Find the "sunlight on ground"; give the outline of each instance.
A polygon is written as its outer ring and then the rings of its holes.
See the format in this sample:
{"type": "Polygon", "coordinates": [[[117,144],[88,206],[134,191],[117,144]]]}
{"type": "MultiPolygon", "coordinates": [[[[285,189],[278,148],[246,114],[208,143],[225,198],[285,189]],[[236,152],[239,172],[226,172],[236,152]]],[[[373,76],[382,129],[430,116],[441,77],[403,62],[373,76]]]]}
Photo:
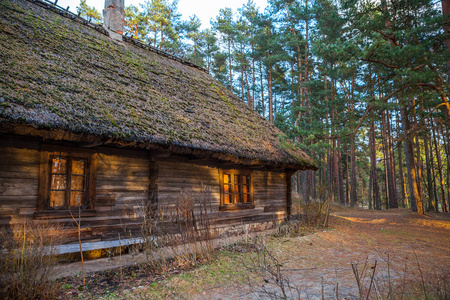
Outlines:
{"type": "Polygon", "coordinates": [[[369,220],[361,218],[351,217],[347,217],[335,215],[332,215],[335,217],[344,219],[348,220],[352,222],[362,223],[379,224],[385,223],[388,221],[385,219],[377,219],[369,220]]]}
{"type": "Polygon", "coordinates": [[[438,228],[447,229],[445,230],[450,230],[450,223],[449,221],[437,220],[420,220],[414,219],[416,220],[411,220],[411,223],[422,226],[432,226],[438,228]]]}

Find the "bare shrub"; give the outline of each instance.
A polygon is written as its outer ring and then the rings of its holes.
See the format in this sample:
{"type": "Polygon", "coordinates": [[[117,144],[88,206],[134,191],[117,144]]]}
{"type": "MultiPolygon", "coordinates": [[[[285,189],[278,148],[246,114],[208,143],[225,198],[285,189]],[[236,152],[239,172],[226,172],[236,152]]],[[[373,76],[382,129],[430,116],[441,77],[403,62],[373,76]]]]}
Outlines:
{"type": "Polygon", "coordinates": [[[445,269],[433,274],[424,274],[418,258],[416,254],[411,266],[410,267],[406,257],[402,265],[393,263],[390,259],[389,252],[385,257],[381,257],[385,262],[385,268],[381,267],[377,260],[370,264],[367,259],[363,262],[351,264],[359,294],[359,299],[432,299],[445,300],[449,299],[450,293],[449,272],[445,269]]]}
{"type": "Polygon", "coordinates": [[[315,228],[321,228],[328,227],[330,208],[330,204],[328,201],[324,202],[312,200],[306,203],[302,203],[298,202],[293,204],[293,215],[287,220],[278,225],[273,235],[277,237],[284,236],[290,236],[292,237],[305,235],[309,231],[311,231],[315,228]]]}
{"type": "Polygon", "coordinates": [[[250,288],[262,297],[272,299],[300,299],[300,291],[299,287],[292,283],[282,270],[282,264],[274,254],[266,245],[264,239],[255,237],[253,244],[250,246],[246,246],[255,254],[250,256],[250,259],[241,261],[242,263],[249,272],[257,278],[248,280],[250,288]]]}
{"type": "Polygon", "coordinates": [[[22,224],[13,225],[12,229],[8,232],[4,233],[0,236],[0,266],[1,270],[0,275],[0,299],[44,299],[53,298],[57,292],[57,284],[51,279],[55,271],[57,247],[61,243],[58,234],[60,228],[56,226],[45,225],[34,222],[26,221],[22,224]]]}
{"type": "Polygon", "coordinates": [[[141,261],[141,265],[147,268],[163,270],[172,266],[194,266],[201,262],[207,262],[211,260],[213,256],[213,248],[210,219],[212,198],[211,191],[206,187],[202,185],[198,191],[182,189],[176,198],[174,203],[161,203],[157,207],[153,204],[147,204],[146,211],[143,217],[143,221],[141,231],[143,243],[143,251],[145,255],[145,260],[141,261]]]}

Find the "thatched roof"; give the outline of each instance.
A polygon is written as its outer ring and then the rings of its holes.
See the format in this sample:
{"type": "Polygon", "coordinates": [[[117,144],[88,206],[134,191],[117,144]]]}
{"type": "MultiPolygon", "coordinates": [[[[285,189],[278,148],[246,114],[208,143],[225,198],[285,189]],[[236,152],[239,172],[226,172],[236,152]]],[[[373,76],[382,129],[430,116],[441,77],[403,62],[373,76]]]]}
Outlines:
{"type": "Polygon", "coordinates": [[[155,147],[167,148],[172,152],[203,154],[222,159],[247,163],[299,169],[315,169],[311,159],[288,141],[281,132],[236,97],[207,73],[188,65],[141,48],[127,41],[115,42],[101,31],[24,0],[2,1],[0,3],[0,128],[17,124],[51,132],[57,130],[85,136],[96,136],[106,141],[127,143],[136,147],[150,148],[155,147]]]}

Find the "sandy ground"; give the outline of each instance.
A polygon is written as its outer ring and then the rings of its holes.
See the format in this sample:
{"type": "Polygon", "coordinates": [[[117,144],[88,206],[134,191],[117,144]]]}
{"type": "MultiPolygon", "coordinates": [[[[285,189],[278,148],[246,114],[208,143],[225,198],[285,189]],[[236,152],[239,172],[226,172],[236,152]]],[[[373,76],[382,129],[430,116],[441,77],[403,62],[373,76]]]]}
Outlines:
{"type": "MultiPolygon", "coordinates": [[[[389,291],[389,279],[391,283],[391,288],[398,298],[408,299],[411,288],[421,289],[422,284],[416,284],[423,279],[427,289],[432,290],[450,282],[450,219],[448,214],[429,214],[425,216],[414,214],[407,210],[399,209],[384,211],[374,211],[340,208],[335,208],[333,212],[330,227],[307,236],[295,238],[278,238],[273,240],[275,252],[283,266],[283,273],[294,287],[292,298],[311,299],[331,299],[358,299],[359,291],[351,264],[357,264],[358,271],[364,275],[361,279],[364,293],[367,293],[370,281],[367,271],[377,262],[374,280],[376,287],[372,286],[372,295],[377,289],[382,297],[389,291]]],[[[269,298],[262,290],[276,291],[280,295],[280,290],[275,284],[261,281],[251,288],[245,284],[212,289],[192,298],[199,299],[256,299],[269,298]]]]}
{"type": "MultiPolygon", "coordinates": [[[[429,295],[445,285],[450,293],[450,214],[436,214],[418,215],[404,209],[398,209],[383,211],[372,211],[337,207],[333,207],[329,227],[304,236],[296,237],[266,238],[267,244],[282,265],[281,270],[284,277],[288,279],[292,287],[289,299],[359,299],[359,290],[352,267],[352,263],[360,274],[363,296],[370,286],[372,299],[378,298],[386,299],[390,288],[396,299],[423,299],[423,285],[429,295]],[[371,286],[369,277],[375,270],[375,275],[371,286]]],[[[177,270],[170,275],[163,275],[153,278],[132,278],[121,284],[126,286],[115,290],[115,299],[152,299],[156,298],[173,299],[269,299],[262,289],[280,294],[280,289],[271,277],[251,279],[251,284],[237,275],[234,281],[232,273],[226,273],[202,280],[206,274],[205,269],[200,268],[187,271],[177,270]]],[[[118,276],[110,272],[108,276],[97,274],[91,276],[90,298],[104,297],[107,289],[116,286],[118,276]],[[100,289],[100,284],[106,284],[106,288],[100,289]]],[[[119,263],[131,265],[137,261],[135,257],[125,256],[86,262],[86,269],[89,273],[117,267],[119,263]]],[[[60,276],[79,273],[81,268],[80,263],[61,266],[60,276]]],[[[71,281],[72,288],[63,293],[62,299],[79,297],[75,289],[77,282],[71,281]]],[[[221,271],[220,262],[212,262],[211,266],[204,267],[221,271]]],[[[232,260],[231,269],[241,262],[232,260]]]]}

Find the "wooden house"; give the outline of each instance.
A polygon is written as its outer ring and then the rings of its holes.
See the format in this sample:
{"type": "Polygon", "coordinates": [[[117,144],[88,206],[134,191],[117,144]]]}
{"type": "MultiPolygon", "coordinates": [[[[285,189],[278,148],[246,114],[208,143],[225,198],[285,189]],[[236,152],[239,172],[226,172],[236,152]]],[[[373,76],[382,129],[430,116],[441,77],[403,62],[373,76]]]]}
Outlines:
{"type": "Polygon", "coordinates": [[[70,211],[81,209],[84,240],[99,240],[113,238],[120,229],[139,226],[139,210],[148,202],[160,205],[174,201],[181,189],[198,190],[202,184],[211,190],[214,226],[223,230],[244,224],[263,226],[290,215],[291,197],[291,175],[297,170],[316,169],[311,159],[287,140],[284,134],[241,101],[200,67],[121,35],[121,31],[96,25],[42,0],[0,0],[0,225],[4,228],[27,219],[65,224],[68,238],[73,232],[70,211]]]}

